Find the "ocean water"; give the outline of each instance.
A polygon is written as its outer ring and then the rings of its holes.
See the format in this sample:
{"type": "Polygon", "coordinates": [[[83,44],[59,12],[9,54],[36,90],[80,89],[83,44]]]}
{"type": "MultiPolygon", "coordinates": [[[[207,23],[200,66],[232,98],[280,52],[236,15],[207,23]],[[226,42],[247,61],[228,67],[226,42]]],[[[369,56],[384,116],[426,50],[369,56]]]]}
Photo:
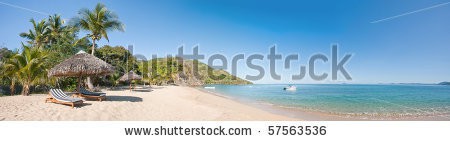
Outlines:
{"type": "Polygon", "coordinates": [[[304,84],[296,85],[297,91],[286,91],[282,89],[288,85],[276,85],[256,84],[254,85],[209,85],[206,87],[215,87],[215,89],[204,89],[206,90],[230,97],[252,102],[269,104],[280,107],[314,111],[344,116],[354,116],[364,118],[390,118],[438,116],[444,120],[450,120],[450,86],[436,85],[404,84],[380,85],[341,84],[304,84]]]}

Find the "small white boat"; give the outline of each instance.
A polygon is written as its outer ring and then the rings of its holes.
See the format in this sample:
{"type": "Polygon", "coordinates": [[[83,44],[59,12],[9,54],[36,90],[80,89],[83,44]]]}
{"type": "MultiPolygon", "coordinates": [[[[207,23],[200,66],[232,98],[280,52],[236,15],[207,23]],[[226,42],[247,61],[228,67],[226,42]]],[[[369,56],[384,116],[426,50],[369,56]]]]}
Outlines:
{"type": "Polygon", "coordinates": [[[215,89],[215,87],[203,87],[206,89],[215,89]]]}
{"type": "Polygon", "coordinates": [[[291,86],[284,87],[283,90],[290,91],[296,91],[296,86],[289,85],[291,86]]]}

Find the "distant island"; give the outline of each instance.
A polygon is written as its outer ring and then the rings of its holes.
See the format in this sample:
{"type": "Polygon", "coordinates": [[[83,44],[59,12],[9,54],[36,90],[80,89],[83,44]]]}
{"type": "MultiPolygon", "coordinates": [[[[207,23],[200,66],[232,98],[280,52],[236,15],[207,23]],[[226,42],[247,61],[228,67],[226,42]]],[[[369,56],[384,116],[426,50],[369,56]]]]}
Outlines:
{"type": "Polygon", "coordinates": [[[439,85],[450,85],[450,82],[441,82],[439,83],[437,84],[439,85]]]}

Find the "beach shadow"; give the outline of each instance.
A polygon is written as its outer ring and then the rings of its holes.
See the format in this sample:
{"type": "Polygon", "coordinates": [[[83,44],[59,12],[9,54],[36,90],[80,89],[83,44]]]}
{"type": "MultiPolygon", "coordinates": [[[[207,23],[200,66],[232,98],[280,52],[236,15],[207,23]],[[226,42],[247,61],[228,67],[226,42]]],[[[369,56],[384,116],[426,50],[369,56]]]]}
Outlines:
{"type": "Polygon", "coordinates": [[[148,89],[134,89],[131,91],[138,92],[151,92],[154,90],[148,89]]]}
{"type": "Polygon", "coordinates": [[[129,96],[106,96],[106,101],[121,101],[136,102],[142,102],[143,100],[143,99],[139,97],[129,96]]]}
{"type": "Polygon", "coordinates": [[[150,87],[150,89],[162,89],[166,87],[163,86],[160,86],[156,87],[150,87]]]}
{"type": "Polygon", "coordinates": [[[122,91],[126,89],[118,88],[111,88],[106,90],[111,91],[122,91]]]}
{"type": "Polygon", "coordinates": [[[82,108],[83,107],[93,105],[90,103],[86,103],[84,102],[80,105],[74,107],[78,108],[82,108]]]}

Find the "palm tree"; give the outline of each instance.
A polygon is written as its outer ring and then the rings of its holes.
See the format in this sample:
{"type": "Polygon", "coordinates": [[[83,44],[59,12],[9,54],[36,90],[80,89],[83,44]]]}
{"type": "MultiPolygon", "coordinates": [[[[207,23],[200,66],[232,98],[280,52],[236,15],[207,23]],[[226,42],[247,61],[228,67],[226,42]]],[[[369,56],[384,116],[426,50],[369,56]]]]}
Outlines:
{"type": "Polygon", "coordinates": [[[6,73],[11,79],[11,84],[12,92],[14,92],[13,87],[14,89],[15,82],[21,83],[23,87],[21,94],[25,96],[29,95],[30,91],[29,90],[30,86],[38,83],[43,81],[46,77],[45,76],[46,72],[45,63],[48,53],[40,48],[32,48],[23,44],[22,43],[23,48],[21,53],[13,55],[5,64],[6,73]]]}
{"type": "Polygon", "coordinates": [[[8,56],[3,57],[2,60],[2,65],[0,69],[1,76],[3,81],[4,81],[6,85],[6,83],[10,84],[10,94],[11,96],[15,94],[15,90],[16,78],[14,74],[15,72],[15,68],[14,70],[9,66],[8,65],[13,59],[12,60],[12,56],[14,56],[18,53],[16,52],[14,52],[8,56]]]}
{"type": "Polygon", "coordinates": [[[28,33],[25,32],[20,34],[20,36],[24,38],[29,39],[28,43],[31,44],[36,47],[40,48],[44,47],[47,42],[48,44],[50,31],[48,25],[45,20],[41,20],[40,22],[36,23],[37,22],[33,19],[30,20],[30,21],[33,25],[33,29],[28,31],[28,33]]]}
{"type": "Polygon", "coordinates": [[[49,16],[48,22],[49,34],[50,38],[49,40],[50,44],[51,44],[61,37],[65,31],[65,26],[63,26],[64,22],[59,15],[53,14],[55,15],[49,16]]]}
{"type": "Polygon", "coordinates": [[[47,66],[52,66],[56,63],[68,57],[68,56],[72,55],[77,52],[76,51],[75,47],[84,39],[77,39],[76,32],[77,34],[78,30],[76,27],[68,25],[64,25],[65,21],[61,19],[60,15],[55,14],[50,16],[49,16],[48,20],[49,38],[49,44],[48,48],[45,49],[52,52],[55,52],[50,54],[49,59],[54,60],[55,61],[49,62],[48,62],[47,66]]]}
{"type": "Polygon", "coordinates": [[[2,48],[0,51],[0,74],[3,74],[1,75],[0,76],[2,81],[3,81],[0,85],[6,84],[10,84],[10,94],[13,95],[14,95],[15,91],[15,85],[17,81],[16,80],[11,74],[15,72],[13,71],[9,71],[6,64],[13,59],[11,59],[16,53],[17,55],[17,51],[11,51],[5,48],[2,48]]]}
{"type": "MultiPolygon", "coordinates": [[[[107,33],[109,31],[118,30],[123,32],[124,30],[124,25],[118,20],[118,16],[111,11],[110,11],[106,8],[104,4],[98,3],[94,9],[92,11],[88,9],[81,9],[78,14],[80,15],[77,17],[72,18],[71,22],[77,27],[79,27],[84,30],[86,30],[90,32],[90,34],[86,35],[91,39],[93,43],[91,49],[91,54],[94,55],[96,42],[97,41],[103,38],[105,38],[109,43],[109,39],[107,33]]],[[[87,82],[89,89],[93,89],[93,85],[91,82],[90,77],[87,77],[87,82]]]]}
{"type": "Polygon", "coordinates": [[[64,25],[65,21],[61,19],[60,15],[54,14],[54,15],[48,17],[49,40],[49,44],[52,45],[56,44],[61,45],[63,45],[67,47],[75,47],[79,42],[84,41],[85,37],[80,39],[76,39],[76,34],[77,34],[79,30],[77,27],[68,25],[64,25]]]}
{"type": "Polygon", "coordinates": [[[4,75],[2,76],[4,81],[8,81],[6,82],[10,84],[9,90],[10,88],[10,94],[11,96],[15,94],[15,87],[17,83],[17,74],[14,74],[17,72],[13,71],[16,69],[10,69],[10,67],[7,67],[7,65],[5,61],[3,64],[4,67],[2,67],[1,72],[4,75]]]}
{"type": "Polygon", "coordinates": [[[92,11],[88,9],[81,9],[79,12],[79,16],[72,19],[72,21],[74,25],[90,32],[87,36],[92,39],[93,44],[92,45],[92,49],[91,54],[94,55],[95,46],[95,42],[103,38],[105,38],[109,43],[109,39],[107,33],[109,31],[118,30],[123,32],[124,30],[124,25],[118,20],[118,16],[111,11],[110,11],[106,8],[104,4],[98,3],[94,9],[92,11]]]}

